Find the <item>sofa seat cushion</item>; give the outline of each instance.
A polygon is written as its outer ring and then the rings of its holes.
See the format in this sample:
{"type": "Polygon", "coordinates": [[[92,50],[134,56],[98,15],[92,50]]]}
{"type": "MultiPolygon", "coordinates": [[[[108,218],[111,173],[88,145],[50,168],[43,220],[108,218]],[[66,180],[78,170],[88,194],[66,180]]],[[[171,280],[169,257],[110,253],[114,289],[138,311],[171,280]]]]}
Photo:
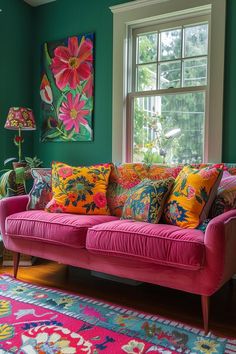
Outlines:
{"type": "Polygon", "coordinates": [[[74,248],[85,248],[86,236],[88,228],[101,223],[117,219],[117,217],[102,215],[80,215],[65,213],[50,213],[40,210],[31,210],[10,215],[6,220],[6,232],[8,236],[12,237],[28,239],[37,241],[70,246],[74,248]]]}
{"type": "Polygon", "coordinates": [[[95,226],[88,230],[86,241],[86,248],[90,251],[102,254],[139,259],[147,262],[171,266],[179,268],[195,270],[200,269],[204,262],[204,235],[201,230],[191,229],[181,229],[180,227],[166,224],[153,224],[142,222],[136,222],[128,220],[119,220],[102,224],[95,226]]]}

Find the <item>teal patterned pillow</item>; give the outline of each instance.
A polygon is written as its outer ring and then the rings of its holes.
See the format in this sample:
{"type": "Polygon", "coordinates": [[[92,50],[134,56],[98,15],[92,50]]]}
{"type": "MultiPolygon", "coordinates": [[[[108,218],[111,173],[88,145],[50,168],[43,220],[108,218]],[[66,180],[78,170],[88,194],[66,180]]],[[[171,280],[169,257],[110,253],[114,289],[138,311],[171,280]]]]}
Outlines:
{"type": "Polygon", "coordinates": [[[147,179],[144,180],[130,190],[128,197],[124,205],[122,216],[121,219],[128,219],[152,223],[158,223],[161,217],[163,210],[165,201],[174,183],[174,178],[170,178],[163,180],[154,181],[147,179]]]}
{"type": "Polygon", "coordinates": [[[32,188],[29,194],[29,201],[27,206],[27,210],[43,210],[52,197],[51,184],[51,168],[32,168],[31,170],[31,174],[34,180],[34,183],[32,188]]]}

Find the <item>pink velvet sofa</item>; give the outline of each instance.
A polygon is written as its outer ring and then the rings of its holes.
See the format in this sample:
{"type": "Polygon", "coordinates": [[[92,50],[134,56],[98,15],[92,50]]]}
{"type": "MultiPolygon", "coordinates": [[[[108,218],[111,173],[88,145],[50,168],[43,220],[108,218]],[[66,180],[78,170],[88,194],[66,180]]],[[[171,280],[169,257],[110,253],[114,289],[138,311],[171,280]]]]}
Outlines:
{"type": "MultiPolygon", "coordinates": [[[[126,220],[120,220],[119,215],[106,216],[94,215],[81,215],[61,213],[49,213],[43,210],[26,210],[29,196],[25,195],[7,198],[0,201],[0,225],[5,247],[14,252],[14,274],[16,278],[21,253],[52,260],[65,264],[118,276],[168,287],[200,295],[201,299],[205,332],[208,332],[209,298],[236,273],[236,209],[224,213],[212,219],[207,226],[205,232],[199,229],[183,229],[179,227],[162,223],[156,224],[126,220]]],[[[111,209],[114,210],[114,203],[122,199],[122,192],[115,201],[116,190],[120,177],[123,178],[122,173],[118,178],[113,176],[110,183],[110,194],[111,209]]],[[[129,184],[125,187],[130,188],[129,184]]]]}

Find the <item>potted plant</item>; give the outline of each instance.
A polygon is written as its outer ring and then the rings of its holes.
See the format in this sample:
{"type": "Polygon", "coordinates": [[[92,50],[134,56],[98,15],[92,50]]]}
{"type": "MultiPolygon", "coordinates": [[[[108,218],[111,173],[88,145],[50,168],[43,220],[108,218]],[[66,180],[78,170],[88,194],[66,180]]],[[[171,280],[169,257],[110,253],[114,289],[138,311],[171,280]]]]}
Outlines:
{"type": "MultiPolygon", "coordinates": [[[[29,157],[25,157],[24,164],[23,166],[13,166],[13,169],[4,169],[0,170],[0,199],[14,195],[19,194],[26,194],[26,188],[25,184],[27,179],[31,178],[31,168],[41,167],[42,161],[35,156],[34,158],[29,157]]],[[[16,158],[10,158],[4,161],[4,165],[8,164],[9,162],[13,162],[16,158]]]]}

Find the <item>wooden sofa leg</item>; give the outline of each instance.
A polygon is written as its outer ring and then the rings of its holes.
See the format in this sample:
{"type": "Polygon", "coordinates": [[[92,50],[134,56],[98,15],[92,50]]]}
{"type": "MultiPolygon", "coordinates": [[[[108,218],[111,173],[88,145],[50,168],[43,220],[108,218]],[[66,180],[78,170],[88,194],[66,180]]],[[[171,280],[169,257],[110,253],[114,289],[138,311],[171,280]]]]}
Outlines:
{"type": "Polygon", "coordinates": [[[20,253],[16,252],[13,252],[13,260],[14,274],[14,278],[17,278],[17,274],[19,265],[20,257],[20,253]]]}
{"type": "Polygon", "coordinates": [[[209,307],[210,297],[208,296],[201,295],[201,299],[202,311],[204,327],[205,334],[207,334],[209,331],[209,324],[208,326],[209,320],[209,307]]]}

